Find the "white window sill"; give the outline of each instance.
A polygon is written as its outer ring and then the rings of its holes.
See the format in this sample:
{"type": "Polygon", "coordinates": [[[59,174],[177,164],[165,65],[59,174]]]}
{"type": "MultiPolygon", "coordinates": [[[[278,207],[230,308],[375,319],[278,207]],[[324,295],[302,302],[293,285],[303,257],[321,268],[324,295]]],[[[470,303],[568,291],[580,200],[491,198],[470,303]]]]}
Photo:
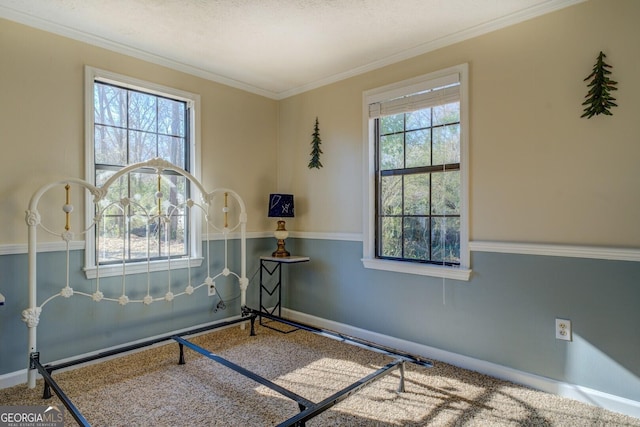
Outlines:
{"type": "Polygon", "coordinates": [[[472,270],[464,267],[448,267],[389,260],[364,258],[362,261],[365,268],[411,274],[466,281],[470,280],[472,270]]]}
{"type": "MultiPolygon", "coordinates": [[[[146,262],[127,263],[124,267],[122,263],[104,266],[99,267],[100,277],[104,277],[119,276],[123,275],[123,270],[128,274],[138,274],[159,271],[168,271],[170,262],[171,270],[188,268],[189,267],[193,268],[198,267],[202,264],[203,258],[184,258],[180,259],[173,259],[169,262],[168,260],[157,260],[146,262]]],[[[95,279],[97,276],[97,267],[84,268],[85,274],[87,279],[95,279]]]]}

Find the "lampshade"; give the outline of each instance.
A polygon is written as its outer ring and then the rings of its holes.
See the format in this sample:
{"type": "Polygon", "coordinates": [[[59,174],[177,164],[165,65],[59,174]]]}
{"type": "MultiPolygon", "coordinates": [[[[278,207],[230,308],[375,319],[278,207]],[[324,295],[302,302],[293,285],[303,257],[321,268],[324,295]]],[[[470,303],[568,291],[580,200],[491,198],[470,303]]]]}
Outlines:
{"type": "Polygon", "coordinates": [[[279,218],[290,217],[294,217],[294,198],[292,194],[270,194],[269,199],[269,206],[268,217],[275,217],[279,218]]]}

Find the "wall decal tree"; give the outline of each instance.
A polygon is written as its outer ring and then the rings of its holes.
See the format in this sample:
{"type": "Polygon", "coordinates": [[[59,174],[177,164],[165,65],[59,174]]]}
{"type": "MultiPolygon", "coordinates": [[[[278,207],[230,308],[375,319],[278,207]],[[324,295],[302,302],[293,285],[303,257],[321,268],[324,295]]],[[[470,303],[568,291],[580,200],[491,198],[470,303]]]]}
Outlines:
{"type": "Polygon", "coordinates": [[[318,168],[324,167],[320,161],[320,154],[322,154],[322,150],[320,149],[321,141],[319,129],[319,124],[318,119],[316,116],[314,131],[312,135],[313,139],[311,143],[312,147],[311,155],[311,159],[308,165],[309,168],[318,168]]]}
{"type": "Polygon", "coordinates": [[[604,62],[605,54],[601,51],[598,56],[597,61],[590,75],[585,78],[584,81],[591,79],[591,82],[588,84],[589,90],[582,105],[586,105],[584,112],[581,117],[591,118],[595,115],[605,114],[606,115],[612,115],[610,109],[618,105],[614,102],[616,98],[612,97],[610,92],[617,90],[617,82],[612,80],[607,76],[611,74],[610,69],[612,66],[604,62]]]}

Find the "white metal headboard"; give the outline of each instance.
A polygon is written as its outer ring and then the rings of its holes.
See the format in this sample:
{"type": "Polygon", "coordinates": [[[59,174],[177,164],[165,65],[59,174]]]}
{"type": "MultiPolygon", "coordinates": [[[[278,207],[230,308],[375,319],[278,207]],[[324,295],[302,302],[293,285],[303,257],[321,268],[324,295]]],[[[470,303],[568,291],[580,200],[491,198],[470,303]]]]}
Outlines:
{"type": "MultiPolygon", "coordinates": [[[[36,351],[37,328],[42,308],[49,302],[58,297],[70,298],[75,295],[88,297],[97,302],[107,301],[125,305],[132,303],[141,303],[148,305],[157,301],[171,301],[176,297],[192,294],[201,287],[208,288],[220,276],[234,276],[238,279],[241,307],[246,306],[246,292],[249,281],[246,275],[246,226],[247,218],[245,204],[237,193],[229,189],[216,189],[208,193],[200,182],[188,172],[162,159],[154,159],[149,161],[138,163],[122,168],[109,178],[100,188],[86,181],[74,178],[52,182],[42,186],[35,192],[30,201],[26,216],[28,228],[28,271],[29,307],[22,312],[22,319],[29,329],[29,354],[36,351]],[[100,203],[108,195],[110,187],[123,176],[138,169],[153,169],[158,176],[165,170],[170,170],[185,177],[199,194],[202,201],[196,202],[190,198],[180,203],[180,207],[186,209],[200,209],[204,214],[207,232],[221,233],[224,238],[224,259],[223,268],[216,272],[210,272],[209,250],[205,251],[207,266],[207,275],[204,281],[195,285],[191,284],[191,272],[189,266],[187,286],[180,290],[172,290],[170,279],[165,293],[160,295],[151,295],[149,276],[152,272],[147,267],[147,287],[145,297],[138,299],[130,299],[127,294],[127,285],[125,271],[125,263],[123,258],[123,274],[121,294],[116,297],[105,296],[100,287],[100,264],[97,265],[94,293],[74,290],[69,279],[69,247],[74,238],[74,232],[70,230],[69,218],[73,210],[69,197],[69,185],[73,184],[89,191],[93,197],[93,204],[98,208],[93,222],[86,227],[81,234],[86,234],[101,224],[106,207],[100,207],[100,203]],[[37,293],[37,233],[39,227],[51,235],[60,237],[66,244],[67,249],[66,266],[66,280],[62,289],[38,304],[37,293]],[[38,207],[42,198],[50,189],[65,186],[67,196],[62,209],[66,218],[66,225],[62,231],[51,230],[42,223],[38,207]],[[240,272],[236,273],[229,268],[229,247],[227,243],[231,233],[240,233],[240,272]],[[213,198],[221,193],[224,197],[224,203],[221,214],[224,218],[224,225],[220,227],[210,220],[213,198]],[[239,208],[237,222],[233,221],[231,227],[228,223],[227,216],[230,212],[227,202],[228,197],[234,198],[239,208]]],[[[29,387],[35,387],[36,369],[28,369],[29,387]]],[[[122,207],[136,202],[133,198],[123,197],[115,203],[122,207]]],[[[171,214],[162,214],[159,208],[154,220],[169,221],[171,214]]],[[[171,275],[171,256],[167,256],[167,275],[171,275]]],[[[154,195],[159,203],[164,196],[159,189],[154,195]]],[[[98,249],[100,244],[98,237],[95,245],[98,249]]],[[[175,210],[179,206],[173,206],[168,211],[175,210]]],[[[147,265],[151,262],[148,256],[147,265]]]]}

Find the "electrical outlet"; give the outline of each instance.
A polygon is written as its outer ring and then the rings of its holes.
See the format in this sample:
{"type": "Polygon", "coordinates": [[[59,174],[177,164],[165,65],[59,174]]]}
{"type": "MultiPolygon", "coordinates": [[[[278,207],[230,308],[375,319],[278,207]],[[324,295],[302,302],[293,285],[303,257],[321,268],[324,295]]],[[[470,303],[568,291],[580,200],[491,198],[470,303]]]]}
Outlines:
{"type": "Polygon", "coordinates": [[[555,335],[556,339],[561,340],[572,341],[572,334],[571,321],[566,319],[562,319],[556,318],[555,325],[555,335]]]}
{"type": "Polygon", "coordinates": [[[215,296],[216,294],[215,282],[212,282],[208,284],[208,296],[215,296]]]}

